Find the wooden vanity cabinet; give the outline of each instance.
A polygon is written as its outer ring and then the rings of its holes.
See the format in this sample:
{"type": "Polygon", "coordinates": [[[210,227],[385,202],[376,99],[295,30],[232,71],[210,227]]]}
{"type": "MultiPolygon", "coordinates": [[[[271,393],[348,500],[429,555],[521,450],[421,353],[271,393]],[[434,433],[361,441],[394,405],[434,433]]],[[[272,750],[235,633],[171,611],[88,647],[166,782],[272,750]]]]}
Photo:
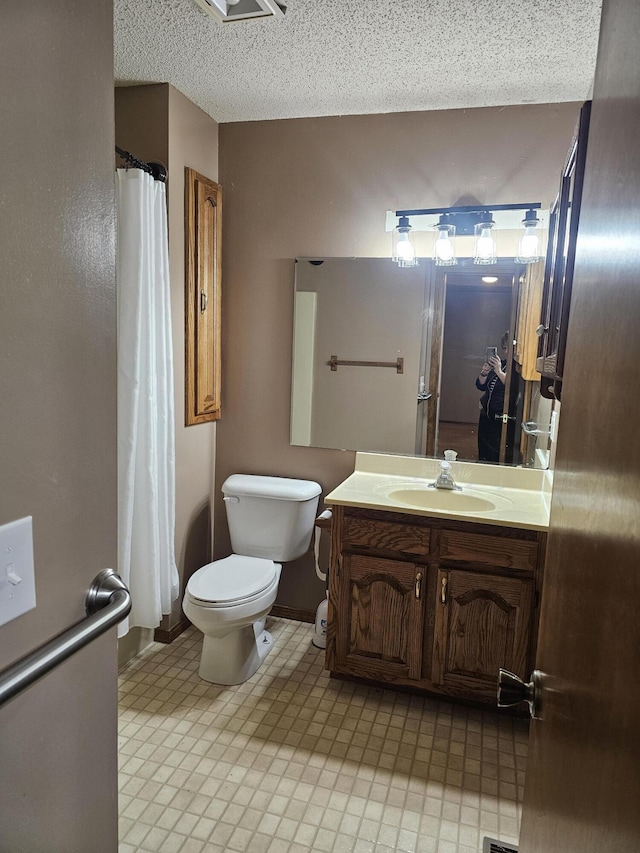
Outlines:
{"type": "Polygon", "coordinates": [[[347,676],[495,705],[498,668],[503,667],[526,679],[534,658],[537,635],[538,607],[546,533],[351,507],[333,507],[333,516],[327,644],[327,667],[335,676],[347,676]]]}

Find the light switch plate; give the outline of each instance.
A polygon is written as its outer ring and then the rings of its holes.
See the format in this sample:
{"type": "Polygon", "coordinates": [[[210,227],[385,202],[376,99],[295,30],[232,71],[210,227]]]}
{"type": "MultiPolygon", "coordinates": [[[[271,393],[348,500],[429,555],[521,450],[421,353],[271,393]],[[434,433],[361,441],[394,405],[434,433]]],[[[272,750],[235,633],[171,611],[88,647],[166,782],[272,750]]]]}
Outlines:
{"type": "Polygon", "coordinates": [[[32,517],[29,516],[0,526],[0,626],[33,609],[36,605],[33,548],[32,517]]]}

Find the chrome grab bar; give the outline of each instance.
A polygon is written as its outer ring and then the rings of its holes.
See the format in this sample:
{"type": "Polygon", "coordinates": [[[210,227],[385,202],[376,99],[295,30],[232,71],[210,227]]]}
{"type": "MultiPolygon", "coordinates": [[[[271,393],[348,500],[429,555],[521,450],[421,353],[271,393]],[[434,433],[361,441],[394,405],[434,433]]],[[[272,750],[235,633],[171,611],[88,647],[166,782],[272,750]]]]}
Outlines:
{"type": "Polygon", "coordinates": [[[104,569],[93,579],[85,600],[87,617],[61,633],[9,666],[0,673],[0,706],[17,695],[69,657],[125,618],[131,610],[131,597],[127,586],[112,569],[104,569]]]}

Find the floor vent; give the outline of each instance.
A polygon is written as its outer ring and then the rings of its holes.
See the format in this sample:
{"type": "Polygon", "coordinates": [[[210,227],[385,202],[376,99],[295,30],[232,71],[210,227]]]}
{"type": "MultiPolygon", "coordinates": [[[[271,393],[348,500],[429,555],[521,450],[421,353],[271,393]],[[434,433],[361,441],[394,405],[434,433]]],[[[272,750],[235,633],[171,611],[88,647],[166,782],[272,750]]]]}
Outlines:
{"type": "Polygon", "coordinates": [[[518,853],[518,847],[511,844],[507,844],[488,837],[485,837],[483,841],[483,846],[482,853],[518,853]]]}

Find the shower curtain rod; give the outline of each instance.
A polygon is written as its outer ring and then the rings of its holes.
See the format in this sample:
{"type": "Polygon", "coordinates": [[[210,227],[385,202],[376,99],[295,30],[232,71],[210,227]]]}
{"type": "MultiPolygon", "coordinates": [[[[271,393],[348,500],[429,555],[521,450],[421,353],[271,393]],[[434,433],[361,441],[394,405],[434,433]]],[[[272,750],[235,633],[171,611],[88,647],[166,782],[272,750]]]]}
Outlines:
{"type": "Polygon", "coordinates": [[[154,179],[166,183],[167,175],[167,171],[163,164],[156,162],[145,163],[137,158],[129,152],[122,149],[116,145],[115,150],[118,155],[130,165],[151,174],[154,179]]]}

